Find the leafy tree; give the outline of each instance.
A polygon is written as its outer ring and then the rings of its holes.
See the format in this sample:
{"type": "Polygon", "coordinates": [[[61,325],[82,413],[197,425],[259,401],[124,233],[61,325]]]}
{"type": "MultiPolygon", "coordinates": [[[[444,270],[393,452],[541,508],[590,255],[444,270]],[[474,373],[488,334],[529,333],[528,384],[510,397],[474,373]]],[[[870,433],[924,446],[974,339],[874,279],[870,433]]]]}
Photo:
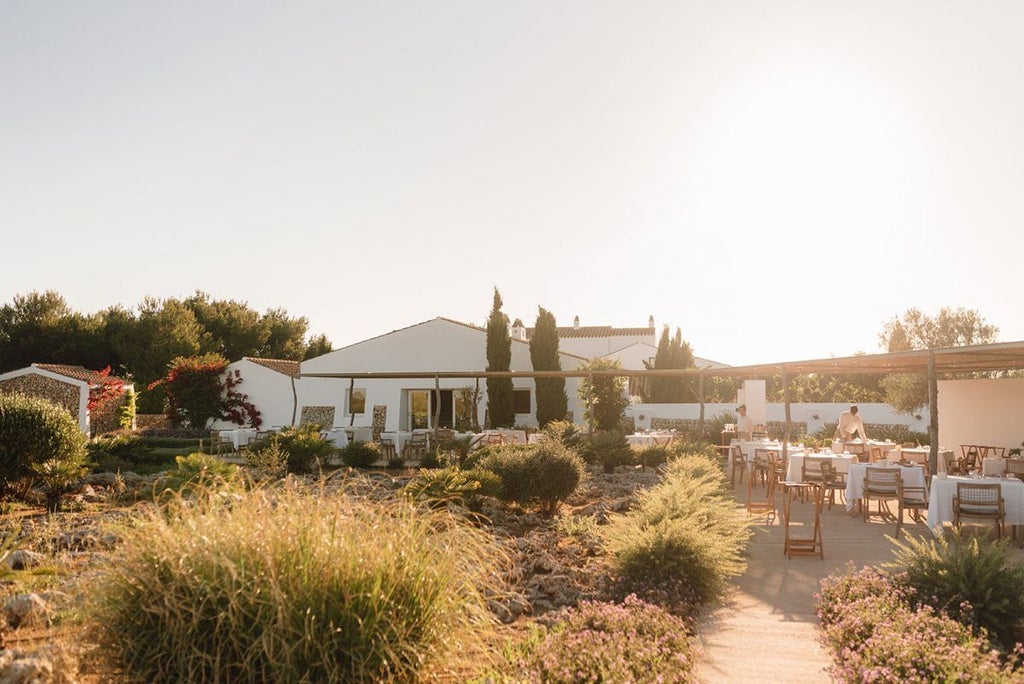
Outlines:
{"type": "MultiPolygon", "coordinates": [[[[511,340],[508,328],[508,318],[501,311],[502,301],[499,291],[494,287],[493,303],[486,329],[486,343],[487,371],[506,371],[510,369],[511,359],[511,340]]],[[[486,381],[488,414],[491,427],[512,427],[514,423],[513,386],[511,378],[494,378],[488,377],[486,381]]]]}
{"type": "Polygon", "coordinates": [[[308,319],[301,317],[294,318],[289,316],[285,309],[268,309],[263,318],[269,329],[269,336],[263,348],[258,355],[262,357],[295,360],[300,360],[304,358],[307,347],[305,339],[308,328],[308,319]]]}
{"type": "Polygon", "coordinates": [[[197,321],[204,331],[201,343],[201,350],[205,353],[216,353],[228,359],[237,360],[245,356],[257,354],[265,345],[270,336],[270,325],[254,310],[244,303],[231,300],[213,300],[205,293],[197,291],[194,295],[184,300],[183,304],[193,311],[197,321]]]}
{"type": "Polygon", "coordinates": [[[175,358],[170,364],[167,375],[151,384],[149,390],[162,385],[167,399],[167,416],[175,426],[185,423],[194,428],[204,428],[212,420],[227,420],[240,425],[247,423],[257,428],[261,423],[259,412],[246,396],[236,389],[242,380],[238,371],[226,373],[228,363],[225,358],[215,354],[207,354],[199,356],[175,358]]]}
{"type": "MultiPolygon", "coordinates": [[[[535,324],[534,333],[530,341],[530,353],[532,366],[535,371],[561,371],[559,356],[559,344],[556,320],[553,314],[540,306],[535,324]]],[[[553,421],[564,420],[568,409],[564,378],[539,378],[535,378],[537,407],[536,412],[538,423],[542,427],[553,421]]]]}
{"type": "MultiPolygon", "coordinates": [[[[582,378],[579,387],[579,396],[585,403],[584,419],[594,422],[598,430],[613,430],[619,428],[629,402],[626,392],[626,385],[624,377],[604,376],[582,378]]],[[[604,371],[621,369],[620,363],[616,360],[596,358],[581,367],[581,371],[604,371]]]]}
{"type": "Polygon", "coordinates": [[[332,345],[329,339],[324,334],[320,334],[311,338],[306,348],[303,360],[314,358],[328,353],[332,351],[332,345]]]}
{"type": "MultiPolygon", "coordinates": [[[[999,328],[986,322],[977,311],[960,308],[942,308],[934,318],[915,308],[908,309],[901,317],[895,317],[885,324],[879,338],[881,346],[888,352],[892,352],[965,346],[995,342],[999,328]]],[[[912,413],[928,403],[927,377],[916,374],[895,374],[884,377],[881,382],[888,403],[901,412],[912,413]]]]}

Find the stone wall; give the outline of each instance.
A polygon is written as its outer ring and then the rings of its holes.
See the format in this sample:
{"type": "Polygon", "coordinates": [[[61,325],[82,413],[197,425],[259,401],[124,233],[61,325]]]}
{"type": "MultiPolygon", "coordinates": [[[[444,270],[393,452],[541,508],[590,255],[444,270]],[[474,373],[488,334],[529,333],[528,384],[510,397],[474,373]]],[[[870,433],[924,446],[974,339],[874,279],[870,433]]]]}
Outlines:
{"type": "Polygon", "coordinates": [[[30,373],[0,381],[0,393],[19,393],[31,396],[44,398],[63,408],[69,412],[75,420],[79,421],[80,395],[80,388],[76,385],[34,373],[30,373]]]}
{"type": "Polygon", "coordinates": [[[305,406],[301,407],[300,425],[314,424],[329,428],[334,425],[335,411],[335,407],[331,406],[305,406]]]}

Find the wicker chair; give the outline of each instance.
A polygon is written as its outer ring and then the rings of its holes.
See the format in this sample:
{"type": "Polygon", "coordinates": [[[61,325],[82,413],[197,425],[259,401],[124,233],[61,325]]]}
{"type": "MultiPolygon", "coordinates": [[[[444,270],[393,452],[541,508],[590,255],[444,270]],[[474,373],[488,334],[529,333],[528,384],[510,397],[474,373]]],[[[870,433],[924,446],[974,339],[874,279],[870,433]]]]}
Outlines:
{"type": "Polygon", "coordinates": [[[929,496],[927,486],[919,487],[909,487],[904,485],[901,476],[898,481],[898,513],[896,533],[896,538],[899,537],[904,517],[904,510],[910,510],[914,522],[920,522],[920,511],[928,509],[929,496]]]}
{"type": "Polygon", "coordinates": [[[953,499],[953,523],[959,531],[961,526],[961,518],[966,517],[974,518],[993,519],[996,525],[997,538],[1001,539],[1005,522],[1005,508],[999,483],[987,483],[957,482],[957,492],[953,499]]]}
{"type": "Polygon", "coordinates": [[[823,460],[820,465],[820,469],[825,490],[825,496],[827,496],[829,504],[829,510],[831,510],[835,502],[835,495],[838,490],[841,497],[845,497],[846,481],[845,474],[837,472],[834,464],[829,460],[823,460]]]}
{"type": "Polygon", "coordinates": [[[378,450],[379,455],[390,463],[397,460],[397,452],[395,444],[392,437],[380,435],[379,437],[378,450]]]}
{"type": "Polygon", "coordinates": [[[896,468],[866,467],[865,472],[861,503],[863,518],[866,523],[871,517],[870,502],[872,498],[878,501],[878,515],[891,518],[892,514],[887,507],[886,500],[897,498],[901,479],[900,469],[896,468]]]}
{"type": "Polygon", "coordinates": [[[746,458],[742,450],[739,445],[731,445],[731,472],[730,483],[735,486],[737,471],[739,474],[739,481],[743,482],[743,477],[747,470],[748,466],[746,458]]]}
{"type": "Polygon", "coordinates": [[[754,453],[751,470],[751,478],[755,484],[758,478],[767,486],[770,477],[774,477],[777,469],[776,462],[777,454],[774,450],[755,448],[754,453]]]}
{"type": "Polygon", "coordinates": [[[414,459],[421,459],[427,455],[427,432],[413,432],[403,448],[402,453],[403,458],[407,460],[414,459]]]}
{"type": "Polygon", "coordinates": [[[1005,466],[1005,474],[1014,476],[1024,481],[1024,458],[1011,458],[1013,457],[1006,459],[1005,466]]]}

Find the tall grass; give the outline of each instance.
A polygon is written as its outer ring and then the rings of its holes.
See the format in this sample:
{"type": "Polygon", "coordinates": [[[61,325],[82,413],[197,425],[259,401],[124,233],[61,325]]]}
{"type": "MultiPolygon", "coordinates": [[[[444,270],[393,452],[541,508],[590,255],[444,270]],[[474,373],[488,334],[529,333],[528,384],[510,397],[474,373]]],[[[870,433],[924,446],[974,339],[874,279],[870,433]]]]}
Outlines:
{"type": "Polygon", "coordinates": [[[692,455],[670,461],[662,483],[639,494],[637,506],[627,513],[615,516],[605,531],[605,538],[614,565],[621,576],[641,584],[683,581],[705,602],[714,599],[725,589],[729,578],[741,574],[745,568],[744,552],[750,535],[750,523],[738,512],[716,459],[703,455],[692,455]]]}
{"type": "Polygon", "coordinates": [[[341,681],[351,682],[416,681],[428,665],[461,648],[473,646],[478,628],[493,621],[485,602],[499,587],[500,552],[490,537],[443,512],[425,511],[401,500],[384,504],[287,487],[276,491],[260,489],[233,499],[229,505],[190,505],[182,499],[174,511],[156,510],[141,524],[125,531],[126,541],[109,562],[89,610],[100,639],[130,678],[148,681],[260,682],[341,681]]]}

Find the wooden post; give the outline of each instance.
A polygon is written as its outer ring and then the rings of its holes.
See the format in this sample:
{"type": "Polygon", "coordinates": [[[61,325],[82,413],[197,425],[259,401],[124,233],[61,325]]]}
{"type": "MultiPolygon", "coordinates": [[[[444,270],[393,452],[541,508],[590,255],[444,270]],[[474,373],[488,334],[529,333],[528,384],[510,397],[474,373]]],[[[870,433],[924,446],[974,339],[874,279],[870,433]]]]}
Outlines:
{"type": "Polygon", "coordinates": [[[782,376],[782,380],[785,411],[785,422],[783,446],[782,453],[784,463],[788,457],[788,446],[791,436],[791,415],[790,394],[789,379],[787,373],[783,371],[782,376]]]}
{"type": "Polygon", "coordinates": [[[705,411],[704,388],[704,373],[699,371],[698,378],[698,399],[700,404],[699,423],[699,437],[702,441],[705,436],[705,411]]]}
{"type": "Polygon", "coordinates": [[[350,427],[354,426],[354,412],[352,409],[352,395],[354,390],[355,378],[351,378],[349,392],[347,400],[347,404],[350,415],[350,427]]]}
{"type": "Polygon", "coordinates": [[[929,435],[930,448],[929,451],[929,465],[931,473],[937,473],[938,457],[938,421],[937,398],[937,376],[935,364],[935,356],[933,351],[929,351],[928,364],[928,400],[930,412],[929,435]]]}
{"type": "Polygon", "coordinates": [[[593,414],[593,397],[594,393],[593,378],[594,377],[591,372],[588,376],[589,386],[590,390],[587,397],[588,417],[588,436],[592,436],[593,432],[594,417],[593,414]]]}
{"type": "Polygon", "coordinates": [[[432,427],[435,434],[439,426],[440,408],[440,392],[439,377],[435,375],[435,388],[434,392],[435,402],[435,406],[433,418],[433,423],[432,427]]]}

